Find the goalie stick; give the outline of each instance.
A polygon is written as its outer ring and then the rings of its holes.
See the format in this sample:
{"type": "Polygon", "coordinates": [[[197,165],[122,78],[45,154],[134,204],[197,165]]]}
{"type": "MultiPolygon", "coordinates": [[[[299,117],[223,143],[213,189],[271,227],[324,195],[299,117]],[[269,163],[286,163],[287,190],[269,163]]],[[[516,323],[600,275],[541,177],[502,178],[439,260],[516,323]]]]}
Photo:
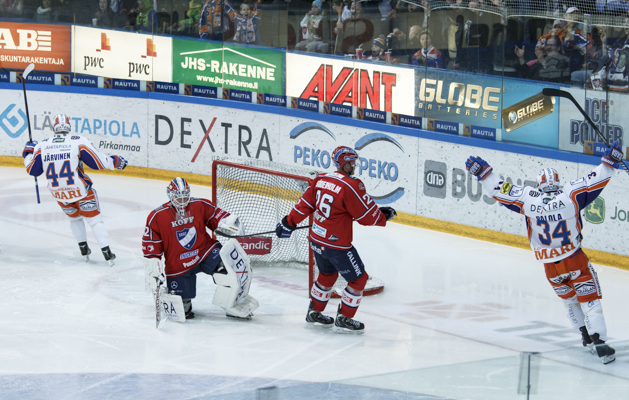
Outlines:
{"type": "MultiPolygon", "coordinates": [[[[251,237],[270,234],[275,234],[276,232],[275,230],[266,232],[262,232],[258,233],[243,235],[230,235],[222,232],[218,230],[214,231],[215,234],[223,237],[232,238],[240,238],[251,237]]],[[[306,226],[296,227],[294,230],[304,229],[312,227],[312,225],[308,225],[306,226]]]]}
{"type": "MultiPolygon", "coordinates": [[[[26,93],[25,82],[28,76],[34,69],[35,65],[32,63],[27,66],[23,72],[22,77],[22,82],[26,114],[27,123],[29,136],[29,142],[32,142],[32,137],[30,119],[26,93]]],[[[38,186],[37,176],[34,176],[36,193],[37,199],[37,203],[40,204],[40,197],[39,193],[38,186]]]]}
{"type": "MultiPolygon", "coordinates": [[[[609,147],[610,145],[607,140],[602,133],[597,127],[585,111],[576,100],[569,92],[558,89],[552,88],[544,88],[542,92],[544,96],[550,96],[561,97],[565,98],[569,100],[573,103],[588,122],[593,128],[605,145],[609,147]]],[[[629,175],[629,167],[625,164],[623,160],[620,160],[626,171],[629,175]]]]}

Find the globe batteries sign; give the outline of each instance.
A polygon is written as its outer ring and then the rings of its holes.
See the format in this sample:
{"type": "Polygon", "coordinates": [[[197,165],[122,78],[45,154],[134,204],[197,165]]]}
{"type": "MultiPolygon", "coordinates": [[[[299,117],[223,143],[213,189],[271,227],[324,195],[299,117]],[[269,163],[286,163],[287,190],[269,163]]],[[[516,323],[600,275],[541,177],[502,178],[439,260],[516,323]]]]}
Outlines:
{"type": "Polygon", "coordinates": [[[511,131],[552,113],[555,101],[555,97],[544,96],[543,94],[539,93],[520,102],[510,107],[503,109],[502,115],[504,128],[507,133],[511,131]]]}

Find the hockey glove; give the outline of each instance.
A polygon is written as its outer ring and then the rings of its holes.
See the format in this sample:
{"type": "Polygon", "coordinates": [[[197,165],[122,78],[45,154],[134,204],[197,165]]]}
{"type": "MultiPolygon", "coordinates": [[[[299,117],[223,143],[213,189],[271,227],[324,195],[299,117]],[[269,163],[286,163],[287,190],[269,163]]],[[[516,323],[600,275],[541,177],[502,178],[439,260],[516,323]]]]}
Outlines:
{"type": "Polygon", "coordinates": [[[22,154],[23,158],[24,158],[29,154],[33,154],[34,152],[35,146],[36,146],[38,142],[36,141],[28,141],[26,144],[22,154]]]}
{"type": "Polygon", "coordinates": [[[276,233],[277,237],[282,238],[289,238],[292,234],[292,233],[295,229],[295,227],[288,224],[287,219],[287,217],[284,217],[281,221],[281,222],[277,224],[276,229],[276,233]]]}
{"type": "Polygon", "coordinates": [[[397,216],[397,214],[395,210],[391,207],[379,207],[380,211],[385,215],[387,221],[388,221],[397,216]]]}
{"type": "Polygon", "coordinates": [[[618,140],[616,140],[605,152],[601,160],[604,163],[608,166],[614,168],[618,168],[618,163],[622,160],[623,156],[623,152],[620,148],[618,140]]]}
{"type": "Polygon", "coordinates": [[[113,155],[115,156],[109,156],[113,159],[114,165],[115,168],[122,171],[127,166],[127,162],[123,157],[113,155]]]}
{"type": "Polygon", "coordinates": [[[466,162],[466,169],[473,175],[477,177],[481,181],[485,179],[492,172],[493,168],[485,161],[482,158],[470,156],[466,162]]]}

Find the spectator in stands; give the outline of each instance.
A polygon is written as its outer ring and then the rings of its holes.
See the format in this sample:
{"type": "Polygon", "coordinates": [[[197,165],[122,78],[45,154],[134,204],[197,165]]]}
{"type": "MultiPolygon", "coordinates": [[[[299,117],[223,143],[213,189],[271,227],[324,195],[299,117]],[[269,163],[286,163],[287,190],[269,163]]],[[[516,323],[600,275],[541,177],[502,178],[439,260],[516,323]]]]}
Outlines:
{"type": "Polygon", "coordinates": [[[625,14],[629,9],[629,0],[596,0],[596,10],[599,12],[605,12],[608,14],[617,16],[625,14]]]}
{"type": "Polygon", "coordinates": [[[363,59],[367,60],[378,61],[386,61],[385,52],[385,39],[384,35],[380,35],[380,36],[372,41],[371,51],[363,53],[363,59]]]}
{"type": "Polygon", "coordinates": [[[137,0],[137,15],[134,27],[135,30],[152,32],[157,34],[158,18],[157,14],[153,7],[153,0],[137,0]]]}
{"type": "Polygon", "coordinates": [[[200,37],[203,39],[221,41],[225,38],[225,34],[229,28],[227,19],[232,20],[235,16],[235,11],[226,0],[206,0],[201,11],[199,30],[200,37]]]}
{"type": "Polygon", "coordinates": [[[37,9],[34,14],[33,19],[37,21],[53,21],[53,13],[51,4],[51,0],[41,0],[41,4],[37,9]]]}
{"type": "Polygon", "coordinates": [[[321,33],[323,26],[322,4],[321,0],[314,0],[312,3],[310,12],[306,13],[300,24],[303,40],[298,43],[295,47],[295,50],[313,52],[326,53],[329,46],[322,41],[321,33]]]}
{"type": "Polygon", "coordinates": [[[601,26],[596,26],[592,28],[591,42],[587,47],[585,61],[580,70],[573,71],[571,74],[571,80],[572,84],[581,86],[583,87],[593,73],[601,69],[604,63],[604,58],[607,54],[606,37],[606,28],[601,26]]]}
{"type": "Polygon", "coordinates": [[[412,60],[412,64],[434,68],[444,68],[445,66],[442,53],[432,45],[432,36],[430,30],[426,29],[420,33],[419,40],[421,47],[413,56],[412,60]]]}
{"type": "Polygon", "coordinates": [[[0,16],[4,18],[18,18],[22,17],[24,6],[24,0],[0,0],[0,16]]]}
{"type": "Polygon", "coordinates": [[[198,26],[200,18],[203,5],[203,0],[190,0],[186,14],[186,18],[178,22],[177,31],[181,33],[183,32],[187,33],[198,32],[198,26]]]}
{"type": "Polygon", "coordinates": [[[238,13],[234,16],[234,20],[236,27],[236,32],[233,38],[233,41],[241,43],[261,45],[260,31],[261,19],[258,15],[258,11],[257,8],[252,8],[248,0],[244,0],[240,7],[240,13],[238,13]]]}
{"type": "Polygon", "coordinates": [[[94,15],[94,17],[97,21],[97,26],[107,27],[114,28],[118,26],[118,16],[114,12],[108,5],[108,0],[99,0],[99,8],[94,15]]]}
{"type": "Polygon", "coordinates": [[[370,43],[373,37],[374,31],[373,23],[367,19],[363,18],[363,7],[361,2],[353,1],[350,6],[351,18],[342,22],[338,22],[334,31],[336,35],[335,49],[335,53],[340,52],[347,54],[354,54],[356,48],[361,48],[365,43],[370,43]]]}
{"type": "Polygon", "coordinates": [[[56,2],[54,5],[53,20],[57,22],[69,23],[73,23],[75,20],[74,16],[75,12],[72,1],[70,0],[56,0],[56,2]]]}
{"type": "Polygon", "coordinates": [[[615,92],[629,92],[629,70],[628,66],[629,60],[629,16],[625,20],[625,26],[623,30],[623,34],[608,51],[608,53],[604,59],[604,66],[598,71],[592,74],[591,78],[591,86],[597,90],[603,90],[608,89],[615,92]]]}
{"type": "Polygon", "coordinates": [[[545,48],[536,47],[535,52],[538,59],[528,63],[524,61],[524,45],[521,49],[515,46],[515,53],[519,60],[519,72],[526,78],[555,82],[565,83],[569,81],[570,77],[570,61],[567,56],[560,54],[561,42],[557,36],[551,36],[547,38],[545,48]]]}

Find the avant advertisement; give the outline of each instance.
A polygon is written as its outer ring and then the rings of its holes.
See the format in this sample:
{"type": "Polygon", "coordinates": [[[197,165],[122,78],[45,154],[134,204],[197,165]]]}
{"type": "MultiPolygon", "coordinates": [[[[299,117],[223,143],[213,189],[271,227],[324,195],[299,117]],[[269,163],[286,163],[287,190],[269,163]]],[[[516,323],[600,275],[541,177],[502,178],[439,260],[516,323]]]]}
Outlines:
{"type": "MultiPolygon", "coordinates": [[[[629,98],[628,94],[610,93],[581,89],[565,88],[564,90],[570,92],[603,134],[610,144],[619,139],[621,146],[626,147],[629,143],[625,138],[625,130],[629,123],[629,116],[626,111],[626,105],[629,98]]],[[[605,149],[606,145],[592,146],[593,143],[603,143],[596,133],[571,101],[564,99],[560,99],[559,106],[560,117],[559,130],[559,149],[582,153],[598,154],[605,149]]]]}
{"type": "Polygon", "coordinates": [[[259,48],[232,45],[194,40],[173,39],[173,82],[218,87],[280,95],[284,95],[284,68],[285,63],[284,52],[259,48]]]}
{"type": "Polygon", "coordinates": [[[70,26],[11,23],[4,21],[0,27],[0,67],[8,69],[23,69],[31,63],[35,63],[35,70],[63,72],[69,72],[71,68],[71,31],[70,26]]]}
{"type": "Polygon", "coordinates": [[[81,74],[101,76],[111,78],[167,82],[171,82],[172,76],[172,39],[170,38],[145,34],[107,30],[76,26],[73,29],[73,41],[72,72],[81,74]]]}
{"type": "MultiPolygon", "coordinates": [[[[137,99],[67,93],[60,94],[51,92],[31,91],[28,96],[33,141],[41,141],[53,135],[52,120],[56,114],[65,113],[70,117],[72,128],[71,133],[81,135],[89,139],[99,150],[108,155],[120,155],[129,161],[129,165],[146,166],[147,148],[146,107],[139,106],[137,99]]],[[[0,106],[0,146],[4,149],[3,155],[20,156],[25,144],[28,140],[28,131],[22,91],[3,90],[4,103],[0,106]]]]}
{"type": "Polygon", "coordinates": [[[393,67],[388,65],[371,62],[357,62],[287,53],[286,93],[288,96],[358,107],[409,115],[414,115],[414,91],[415,85],[414,70],[410,68],[393,67]]]}
{"type": "Polygon", "coordinates": [[[342,145],[353,147],[360,157],[356,165],[355,176],[364,182],[368,192],[378,205],[390,205],[400,211],[414,213],[416,204],[415,188],[417,183],[417,176],[415,172],[417,164],[417,139],[413,137],[363,129],[342,125],[288,117],[282,117],[281,124],[282,147],[280,157],[282,163],[324,172],[332,172],[336,170],[331,160],[332,153],[335,148],[342,145]]]}

